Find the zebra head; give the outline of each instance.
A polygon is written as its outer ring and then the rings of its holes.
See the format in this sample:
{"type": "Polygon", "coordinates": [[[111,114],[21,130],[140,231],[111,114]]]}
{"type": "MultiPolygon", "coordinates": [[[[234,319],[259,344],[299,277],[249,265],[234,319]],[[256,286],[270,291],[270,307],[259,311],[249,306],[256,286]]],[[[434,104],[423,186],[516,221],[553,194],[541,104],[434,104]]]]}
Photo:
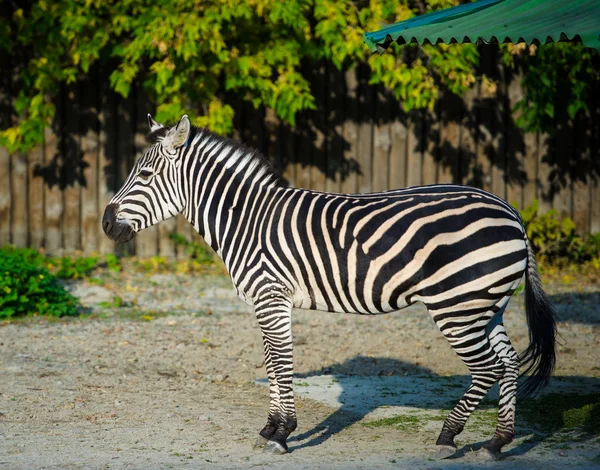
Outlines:
{"type": "Polygon", "coordinates": [[[183,150],[187,145],[192,128],[188,117],[185,114],[175,126],[166,127],[155,121],[149,113],[148,118],[150,130],[147,140],[154,143],[134,165],[122,187],[114,196],[106,207],[102,221],[103,230],[109,238],[119,243],[123,243],[133,238],[136,233],[161,221],[173,217],[184,209],[184,199],[179,177],[183,150]]]}

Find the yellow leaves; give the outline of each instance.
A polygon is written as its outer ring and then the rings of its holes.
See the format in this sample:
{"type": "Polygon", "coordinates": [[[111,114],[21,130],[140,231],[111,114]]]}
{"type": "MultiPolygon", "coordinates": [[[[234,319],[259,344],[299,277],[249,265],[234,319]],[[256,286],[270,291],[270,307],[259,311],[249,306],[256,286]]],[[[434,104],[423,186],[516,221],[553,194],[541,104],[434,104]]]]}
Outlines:
{"type": "Polygon", "coordinates": [[[17,126],[13,127],[10,127],[4,130],[0,133],[0,135],[6,139],[10,145],[14,145],[19,141],[21,140],[21,128],[17,126]]]}
{"type": "Polygon", "coordinates": [[[497,82],[492,80],[484,74],[481,80],[481,96],[484,98],[495,98],[497,93],[497,82]]]}
{"type": "Polygon", "coordinates": [[[193,118],[192,123],[197,126],[202,127],[206,127],[211,130],[226,135],[230,134],[233,129],[232,127],[234,112],[233,108],[229,105],[225,105],[217,98],[215,96],[209,104],[206,115],[193,118]]]}
{"type": "Polygon", "coordinates": [[[506,44],[506,48],[510,54],[514,56],[519,55],[527,49],[527,47],[526,43],[522,42],[516,44],[512,43],[508,43],[506,44]]]}

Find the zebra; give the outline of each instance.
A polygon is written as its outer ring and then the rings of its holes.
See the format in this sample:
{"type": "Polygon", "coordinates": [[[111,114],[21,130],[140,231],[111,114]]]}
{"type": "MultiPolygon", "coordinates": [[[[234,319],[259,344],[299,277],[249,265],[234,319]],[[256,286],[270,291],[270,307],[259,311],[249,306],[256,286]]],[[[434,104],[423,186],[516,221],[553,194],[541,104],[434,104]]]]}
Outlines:
{"type": "Polygon", "coordinates": [[[298,308],[372,315],[397,311],[421,301],[440,330],[471,373],[471,384],[444,423],[435,446],[437,458],[450,457],[457,449],[454,439],[463,429],[468,418],[496,381],[499,385],[498,421],[494,435],[482,447],[493,458],[513,439],[517,390],[525,396],[536,394],[549,382],[555,363],[556,316],[537,274],[535,256],[518,212],[500,197],[479,189],[451,184],[428,185],[368,194],[336,194],[286,187],[258,151],[191,125],[186,114],[173,126],[164,126],[148,115],[150,147],[134,165],[123,185],[107,205],[101,223],[106,236],[119,243],[127,242],[138,232],[181,212],[224,262],[238,297],[253,307],[262,336],[270,400],[266,424],[253,445],[267,453],[282,454],[288,452],[287,438],[297,427],[292,381],[293,373],[292,309],[298,308]],[[508,302],[523,277],[530,344],[520,357],[509,340],[502,318],[508,302]],[[517,388],[520,366],[528,376],[517,388]]]}

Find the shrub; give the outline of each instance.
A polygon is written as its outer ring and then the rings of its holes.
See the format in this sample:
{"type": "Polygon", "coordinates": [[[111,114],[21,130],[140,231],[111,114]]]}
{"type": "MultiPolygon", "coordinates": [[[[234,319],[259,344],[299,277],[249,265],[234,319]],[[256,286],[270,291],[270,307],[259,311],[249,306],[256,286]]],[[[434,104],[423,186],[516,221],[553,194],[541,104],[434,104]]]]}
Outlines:
{"type": "Polygon", "coordinates": [[[18,249],[11,247],[2,247],[0,251],[0,318],[10,318],[14,316],[32,315],[37,314],[61,317],[77,314],[78,300],[65,290],[58,280],[56,276],[52,275],[44,265],[45,257],[34,250],[28,249],[18,249]]]}
{"type": "Polygon", "coordinates": [[[51,258],[49,261],[48,268],[52,270],[57,277],[63,279],[81,279],[87,277],[91,271],[95,268],[99,260],[99,257],[74,257],[65,256],[58,258],[51,258]]]}
{"type": "Polygon", "coordinates": [[[600,259],[600,233],[589,235],[581,235],[576,232],[576,226],[572,219],[567,217],[561,219],[557,211],[553,209],[539,215],[539,203],[535,198],[531,205],[521,211],[523,221],[528,237],[532,244],[539,260],[544,263],[555,264],[582,263],[591,262],[595,267],[600,259]]]}

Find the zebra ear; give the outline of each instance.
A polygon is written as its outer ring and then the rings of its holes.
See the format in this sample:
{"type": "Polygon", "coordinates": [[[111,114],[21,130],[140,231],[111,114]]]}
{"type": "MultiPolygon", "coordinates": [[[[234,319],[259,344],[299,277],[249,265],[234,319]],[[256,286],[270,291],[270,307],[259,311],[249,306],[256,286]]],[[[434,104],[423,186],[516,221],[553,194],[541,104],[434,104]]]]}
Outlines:
{"type": "Polygon", "coordinates": [[[170,133],[170,142],[174,149],[183,146],[187,142],[191,128],[191,124],[189,119],[187,115],[183,115],[179,122],[175,127],[170,133]]]}
{"type": "Polygon", "coordinates": [[[147,116],[148,120],[149,128],[150,126],[150,131],[151,133],[163,128],[164,128],[164,126],[156,121],[155,121],[151,115],[152,114],[148,114],[147,116]]]}

